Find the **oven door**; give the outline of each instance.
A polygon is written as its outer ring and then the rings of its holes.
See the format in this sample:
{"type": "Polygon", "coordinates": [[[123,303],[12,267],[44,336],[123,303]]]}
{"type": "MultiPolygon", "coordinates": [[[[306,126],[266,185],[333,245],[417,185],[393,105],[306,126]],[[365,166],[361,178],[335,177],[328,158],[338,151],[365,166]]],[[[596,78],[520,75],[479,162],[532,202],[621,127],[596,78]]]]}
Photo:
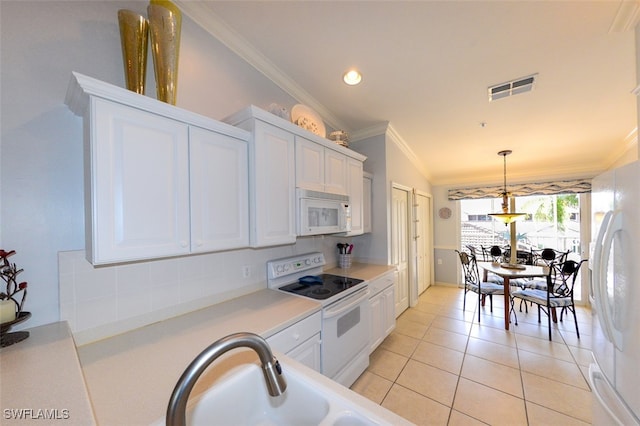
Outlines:
{"type": "Polygon", "coordinates": [[[369,291],[366,287],[328,306],[323,309],[322,337],[322,374],[349,387],[360,375],[368,365],[369,327],[370,316],[369,307],[369,291]]]}

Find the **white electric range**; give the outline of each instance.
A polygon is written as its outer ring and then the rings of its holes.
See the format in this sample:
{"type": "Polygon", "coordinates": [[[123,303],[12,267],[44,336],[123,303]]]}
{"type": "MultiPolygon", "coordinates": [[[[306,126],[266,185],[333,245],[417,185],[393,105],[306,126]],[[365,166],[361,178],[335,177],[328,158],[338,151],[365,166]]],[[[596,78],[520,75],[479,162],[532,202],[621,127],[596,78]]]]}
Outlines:
{"type": "Polygon", "coordinates": [[[322,304],[321,357],[321,373],[348,387],[359,377],[369,364],[369,351],[370,317],[368,284],[362,280],[349,277],[345,268],[345,274],[338,275],[322,273],[326,262],[322,252],[314,252],[270,261],[267,264],[267,275],[269,288],[316,300],[322,304]]]}

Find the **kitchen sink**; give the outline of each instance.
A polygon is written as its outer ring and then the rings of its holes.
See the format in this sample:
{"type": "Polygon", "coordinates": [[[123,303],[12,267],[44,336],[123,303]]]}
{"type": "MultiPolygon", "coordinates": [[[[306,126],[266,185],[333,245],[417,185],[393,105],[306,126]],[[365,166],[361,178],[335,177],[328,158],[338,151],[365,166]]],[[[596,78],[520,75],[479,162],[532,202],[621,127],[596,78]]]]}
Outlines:
{"type": "MultiPolygon", "coordinates": [[[[322,425],[349,426],[410,424],[407,421],[303,365],[284,356],[278,356],[287,384],[287,388],[283,395],[275,397],[269,396],[261,368],[257,364],[249,363],[234,368],[232,374],[228,374],[199,395],[191,397],[187,406],[186,417],[187,425],[322,425]]],[[[165,425],[165,417],[153,422],[154,426],[165,425]]]]}
{"type": "Polygon", "coordinates": [[[215,385],[187,406],[187,425],[194,425],[218,424],[222,425],[241,424],[251,425],[318,424],[326,417],[329,411],[329,401],[303,381],[289,379],[290,375],[285,373],[287,388],[283,395],[271,397],[268,392],[262,372],[259,366],[255,364],[249,364],[222,383],[215,385]]]}

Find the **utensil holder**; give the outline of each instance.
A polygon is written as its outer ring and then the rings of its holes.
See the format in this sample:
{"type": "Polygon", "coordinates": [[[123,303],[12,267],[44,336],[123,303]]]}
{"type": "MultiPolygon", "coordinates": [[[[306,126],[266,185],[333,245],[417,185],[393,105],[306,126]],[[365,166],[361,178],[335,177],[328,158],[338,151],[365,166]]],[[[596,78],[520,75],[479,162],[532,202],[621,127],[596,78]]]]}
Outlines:
{"type": "Polygon", "coordinates": [[[352,265],[352,261],[351,254],[339,254],[338,263],[339,267],[342,268],[350,268],[352,265]]]}

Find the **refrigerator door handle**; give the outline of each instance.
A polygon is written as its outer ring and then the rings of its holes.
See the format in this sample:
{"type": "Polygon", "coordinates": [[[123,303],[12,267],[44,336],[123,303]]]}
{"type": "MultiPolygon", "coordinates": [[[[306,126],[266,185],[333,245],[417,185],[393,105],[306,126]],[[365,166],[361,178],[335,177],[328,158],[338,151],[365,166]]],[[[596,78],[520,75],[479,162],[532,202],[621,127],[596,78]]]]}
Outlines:
{"type": "Polygon", "coordinates": [[[622,215],[621,211],[607,212],[610,217],[606,226],[602,242],[599,264],[597,268],[598,275],[598,279],[596,283],[596,294],[597,308],[601,314],[598,317],[609,339],[619,351],[623,351],[623,339],[622,334],[615,325],[608,299],[607,284],[607,278],[609,258],[615,234],[622,229],[622,215]]]}
{"type": "Polygon", "coordinates": [[[603,269],[602,260],[602,250],[604,238],[608,228],[612,213],[612,211],[607,211],[603,218],[595,241],[595,245],[593,254],[592,265],[593,293],[593,301],[595,306],[595,310],[598,314],[598,320],[606,337],[611,341],[611,338],[607,326],[602,317],[604,313],[601,305],[603,302],[603,295],[601,291],[602,281],[603,279],[600,271],[603,269]]]}
{"type": "Polygon", "coordinates": [[[597,365],[593,363],[589,367],[588,375],[592,392],[599,404],[603,408],[610,419],[614,420],[616,425],[623,426],[636,426],[640,425],[638,421],[607,382],[605,376],[597,365]],[[618,413],[613,411],[611,405],[613,402],[618,409],[618,413]],[[624,419],[620,419],[621,415],[624,419]]]}

